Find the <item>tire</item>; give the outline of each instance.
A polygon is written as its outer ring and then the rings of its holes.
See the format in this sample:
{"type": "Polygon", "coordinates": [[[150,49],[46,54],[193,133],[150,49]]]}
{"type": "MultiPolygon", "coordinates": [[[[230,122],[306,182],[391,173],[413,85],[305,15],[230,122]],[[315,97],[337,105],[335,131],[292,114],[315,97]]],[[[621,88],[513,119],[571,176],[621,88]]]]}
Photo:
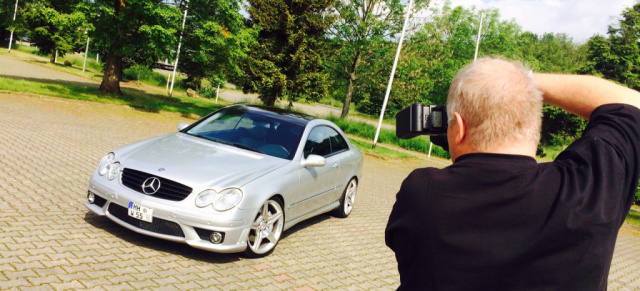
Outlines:
{"type": "Polygon", "coordinates": [[[347,184],[340,199],[340,206],[333,211],[334,216],[341,218],[347,218],[352,211],[354,205],[357,192],[357,182],[356,178],[352,178],[347,184]]]}
{"type": "Polygon", "coordinates": [[[273,252],[282,234],[284,225],[284,216],[283,203],[277,197],[273,197],[264,202],[252,224],[250,230],[247,240],[247,247],[244,253],[246,257],[255,258],[265,257],[273,252]],[[257,237],[259,241],[255,242],[257,237]]]}

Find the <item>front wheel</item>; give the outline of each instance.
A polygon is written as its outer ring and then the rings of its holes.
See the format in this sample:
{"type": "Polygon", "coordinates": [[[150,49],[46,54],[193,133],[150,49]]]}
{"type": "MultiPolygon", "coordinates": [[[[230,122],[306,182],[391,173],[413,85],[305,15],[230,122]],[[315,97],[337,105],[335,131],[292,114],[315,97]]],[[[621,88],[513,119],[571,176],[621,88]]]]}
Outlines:
{"type": "Polygon", "coordinates": [[[334,212],[334,216],[341,218],[346,218],[352,211],[354,205],[357,192],[357,180],[354,178],[352,178],[347,185],[340,199],[340,205],[334,212]]]}
{"type": "Polygon", "coordinates": [[[284,221],[284,213],[280,201],[276,198],[271,198],[263,204],[250,228],[249,235],[247,241],[247,248],[245,251],[245,255],[252,258],[264,257],[272,253],[276,246],[283,231],[284,221]]]}

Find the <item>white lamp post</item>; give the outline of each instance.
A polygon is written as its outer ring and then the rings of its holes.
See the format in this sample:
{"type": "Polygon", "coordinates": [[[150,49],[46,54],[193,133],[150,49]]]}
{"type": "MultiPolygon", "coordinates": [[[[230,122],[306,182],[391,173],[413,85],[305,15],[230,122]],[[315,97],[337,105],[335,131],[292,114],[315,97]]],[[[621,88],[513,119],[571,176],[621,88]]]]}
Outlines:
{"type": "Polygon", "coordinates": [[[373,143],[372,148],[375,148],[376,146],[383,120],[391,89],[394,77],[397,64],[402,46],[403,41],[409,17],[410,12],[413,4],[413,0],[410,0],[409,5],[408,3],[407,11],[403,25],[399,41],[389,80],[388,85],[382,107],[376,132],[373,143]]]}
{"type": "MultiPolygon", "coordinates": [[[[10,38],[8,48],[8,52],[10,53],[11,51],[13,39],[14,28],[12,27],[10,34],[10,38]]],[[[13,24],[15,25],[16,16],[17,12],[18,4],[18,0],[16,0],[15,5],[13,17],[13,24]]]]}
{"type": "Polygon", "coordinates": [[[178,64],[179,56],[181,47],[181,43],[184,30],[185,26],[188,9],[186,8],[184,13],[182,26],[182,30],[179,37],[179,41],[176,56],[176,58],[173,71],[172,76],[171,84],[169,92],[169,96],[173,95],[172,94],[175,81],[175,77],[178,64]]]}

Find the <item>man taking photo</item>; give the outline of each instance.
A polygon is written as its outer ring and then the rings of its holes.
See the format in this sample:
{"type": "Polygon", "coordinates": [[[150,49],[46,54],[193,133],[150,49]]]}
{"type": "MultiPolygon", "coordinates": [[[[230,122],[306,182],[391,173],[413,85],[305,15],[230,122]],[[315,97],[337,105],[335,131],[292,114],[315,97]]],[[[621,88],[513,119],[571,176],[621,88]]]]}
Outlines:
{"type": "Polygon", "coordinates": [[[447,290],[605,290],[617,234],[630,208],[638,181],[640,161],[640,93],[597,77],[527,73],[520,65],[498,59],[482,59],[462,69],[455,77],[450,87],[447,104],[448,124],[447,137],[453,164],[443,169],[428,168],[415,170],[403,182],[386,228],[386,243],[396,254],[401,282],[400,289],[447,290]],[[552,162],[538,164],[534,158],[540,137],[543,101],[590,121],[581,136],[552,162]]]}

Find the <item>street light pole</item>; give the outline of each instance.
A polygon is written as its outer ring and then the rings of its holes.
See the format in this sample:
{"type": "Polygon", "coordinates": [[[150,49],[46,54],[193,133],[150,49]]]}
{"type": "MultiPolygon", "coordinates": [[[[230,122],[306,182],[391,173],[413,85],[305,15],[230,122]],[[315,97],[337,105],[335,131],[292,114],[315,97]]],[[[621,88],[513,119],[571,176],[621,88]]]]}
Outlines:
{"type": "Polygon", "coordinates": [[[394,77],[397,64],[402,46],[403,41],[410,13],[413,4],[413,0],[410,0],[408,5],[406,14],[401,33],[397,49],[390,76],[382,107],[376,132],[373,143],[372,148],[375,148],[378,140],[384,116],[384,113],[386,109],[394,77]]]}
{"type": "Polygon", "coordinates": [[[480,21],[477,38],[476,41],[476,45],[474,57],[474,63],[477,59],[479,48],[481,35],[482,33],[482,29],[484,16],[484,12],[481,12],[481,16],[480,21]]]}
{"type": "Polygon", "coordinates": [[[182,30],[179,37],[179,41],[177,49],[176,58],[173,71],[172,76],[171,84],[169,92],[169,96],[172,96],[173,89],[175,81],[176,72],[178,64],[180,51],[181,47],[181,43],[185,26],[188,9],[189,8],[185,8],[184,16],[183,17],[182,30]]]}
{"type": "MultiPolygon", "coordinates": [[[[8,48],[8,53],[12,52],[11,51],[13,38],[14,28],[12,27],[10,34],[10,38],[8,48]]],[[[15,5],[13,17],[13,24],[15,25],[16,16],[17,12],[18,4],[18,0],[16,0],[15,5]]]]}
{"type": "Polygon", "coordinates": [[[83,67],[82,71],[85,72],[87,59],[88,53],[88,51],[90,40],[87,33],[87,42],[86,46],[84,59],[83,66],[83,67]]]}

